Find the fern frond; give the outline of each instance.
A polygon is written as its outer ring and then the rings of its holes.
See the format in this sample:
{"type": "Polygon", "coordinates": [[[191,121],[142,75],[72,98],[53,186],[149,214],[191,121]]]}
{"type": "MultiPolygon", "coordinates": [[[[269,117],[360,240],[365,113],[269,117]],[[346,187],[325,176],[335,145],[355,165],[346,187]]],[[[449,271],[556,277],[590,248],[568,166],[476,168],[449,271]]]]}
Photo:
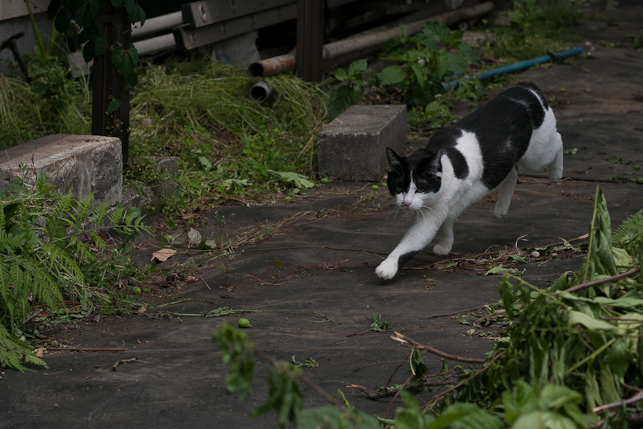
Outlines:
{"type": "Polygon", "coordinates": [[[21,359],[28,363],[43,366],[44,368],[48,368],[47,364],[41,359],[36,356],[31,346],[17,337],[10,334],[4,325],[0,323],[0,367],[5,368],[9,368],[18,370],[22,372],[27,371],[33,371],[22,364],[21,359]]]}
{"type": "Polygon", "coordinates": [[[637,213],[624,220],[613,233],[612,238],[612,242],[626,249],[631,255],[635,255],[637,246],[636,241],[637,236],[643,232],[643,209],[637,213]]]}

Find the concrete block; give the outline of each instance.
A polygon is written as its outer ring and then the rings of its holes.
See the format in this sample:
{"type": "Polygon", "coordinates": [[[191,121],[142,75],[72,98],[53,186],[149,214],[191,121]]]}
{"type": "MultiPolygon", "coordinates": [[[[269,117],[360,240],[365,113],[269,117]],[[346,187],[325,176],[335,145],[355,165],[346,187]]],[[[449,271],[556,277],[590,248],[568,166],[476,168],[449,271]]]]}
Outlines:
{"type": "Polygon", "coordinates": [[[4,150],[0,157],[0,190],[27,174],[25,178],[28,183],[33,183],[38,174],[45,173],[49,179],[49,183],[56,186],[63,192],[71,190],[75,199],[81,199],[90,192],[94,192],[95,204],[108,200],[119,203],[122,198],[122,172],[123,166],[121,140],[113,137],[57,134],[48,136],[4,150]]]}
{"type": "Polygon", "coordinates": [[[404,152],[407,144],[407,114],[405,105],[354,105],[336,118],[321,131],[318,136],[318,166],[321,174],[347,181],[377,181],[384,175],[388,165],[385,148],[390,147],[398,153],[404,152]]]}

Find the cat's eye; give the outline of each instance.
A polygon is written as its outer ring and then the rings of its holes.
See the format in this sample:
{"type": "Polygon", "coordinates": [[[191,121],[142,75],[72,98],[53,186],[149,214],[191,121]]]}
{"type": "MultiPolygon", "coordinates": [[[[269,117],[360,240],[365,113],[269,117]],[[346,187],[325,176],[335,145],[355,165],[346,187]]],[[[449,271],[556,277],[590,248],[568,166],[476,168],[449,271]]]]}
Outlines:
{"type": "Polygon", "coordinates": [[[400,186],[396,186],[395,189],[396,192],[399,193],[403,192],[403,188],[400,186]]]}

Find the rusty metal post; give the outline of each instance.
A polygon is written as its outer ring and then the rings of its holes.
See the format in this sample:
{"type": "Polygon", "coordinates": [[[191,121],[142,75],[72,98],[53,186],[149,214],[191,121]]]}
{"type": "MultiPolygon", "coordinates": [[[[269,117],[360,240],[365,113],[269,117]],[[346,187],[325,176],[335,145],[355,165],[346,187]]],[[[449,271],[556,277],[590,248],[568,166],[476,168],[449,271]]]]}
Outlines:
{"type": "MultiPolygon", "coordinates": [[[[111,51],[108,49],[104,55],[94,58],[93,75],[92,135],[98,135],[118,137],[122,141],[123,168],[127,167],[129,140],[129,127],[130,93],[124,78],[116,71],[112,65],[111,51]],[[108,113],[108,106],[113,98],[120,99],[120,107],[112,113],[108,113]]],[[[109,47],[118,46],[129,46],[131,39],[131,24],[128,19],[125,7],[115,9],[109,1],[101,1],[101,9],[95,20],[95,22],[99,29],[99,34],[105,34],[109,47]]]]}
{"type": "Polygon", "coordinates": [[[298,0],[297,19],[297,29],[296,70],[297,76],[306,81],[311,82],[318,82],[322,80],[322,61],[324,0],[298,0]]]}

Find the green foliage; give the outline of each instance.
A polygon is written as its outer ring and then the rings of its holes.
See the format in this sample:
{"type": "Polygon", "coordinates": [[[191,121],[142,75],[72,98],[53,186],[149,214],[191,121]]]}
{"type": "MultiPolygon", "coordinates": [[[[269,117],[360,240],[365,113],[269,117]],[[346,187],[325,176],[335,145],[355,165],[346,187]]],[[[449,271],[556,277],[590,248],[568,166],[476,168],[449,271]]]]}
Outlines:
{"type": "MultiPolygon", "coordinates": [[[[643,331],[643,291],[641,279],[630,278],[620,281],[609,281],[617,272],[613,257],[610,221],[602,191],[597,188],[594,216],[590,228],[592,233],[587,256],[579,274],[565,273],[547,291],[539,289],[516,276],[506,275],[500,285],[500,290],[507,313],[513,322],[507,331],[511,341],[497,343],[488,360],[504,353],[502,357],[483,374],[465,385],[458,393],[458,401],[470,401],[488,407],[500,401],[502,393],[516,389],[516,381],[524,377],[527,383],[533,386],[563,386],[581,394],[583,413],[592,415],[595,407],[623,400],[626,385],[643,386],[642,348],[639,339],[643,331]],[[603,284],[584,286],[589,282],[602,280],[603,284]],[[481,390],[486,392],[483,398],[480,394],[481,390]]],[[[617,426],[626,421],[628,411],[640,410],[641,405],[633,405],[631,410],[621,407],[608,418],[617,426]]],[[[568,407],[559,412],[575,422],[576,427],[584,427],[580,422],[586,422],[586,417],[568,407]]]]}
{"type": "Polygon", "coordinates": [[[574,1],[551,2],[545,7],[537,0],[525,0],[521,1],[514,1],[512,10],[506,13],[511,24],[510,28],[496,27],[491,29],[495,37],[481,48],[481,53],[486,56],[501,58],[507,63],[526,60],[569,48],[567,44],[573,41],[572,28],[583,21],[583,14],[573,9],[574,1]]]}
{"type": "Polygon", "coordinates": [[[462,40],[463,33],[459,31],[452,32],[443,24],[435,22],[423,23],[421,33],[409,37],[405,27],[401,25],[402,37],[389,40],[383,47],[383,60],[395,62],[377,74],[367,69],[366,60],[359,60],[351,64],[347,72],[338,68],[333,75],[336,80],[345,84],[336,88],[331,95],[330,106],[331,117],[335,117],[351,105],[385,93],[385,88],[391,86],[400,92],[402,100],[410,108],[420,108],[433,102],[436,96],[447,92],[442,84],[454,76],[466,72],[470,64],[476,64],[478,60],[478,53],[472,46],[462,40]]]}
{"type": "Polygon", "coordinates": [[[175,195],[167,201],[166,212],[224,202],[229,198],[250,198],[294,188],[305,189],[313,186],[309,176],[315,173],[316,137],[326,121],[326,96],[319,86],[304,82],[291,75],[280,75],[265,79],[275,90],[276,97],[271,105],[258,104],[249,99],[247,93],[254,82],[246,74],[226,65],[196,61],[189,64],[170,64],[163,66],[149,66],[139,76],[139,81],[132,94],[131,154],[134,158],[129,172],[130,177],[147,182],[156,182],[158,174],[154,168],[143,163],[142,157],[150,155],[173,155],[179,159],[179,171],[175,195]]]}
{"type": "MultiPolygon", "coordinates": [[[[135,68],[138,62],[138,54],[132,42],[122,43],[116,42],[110,45],[105,34],[101,34],[96,20],[104,6],[110,6],[113,10],[103,10],[103,13],[115,15],[124,8],[128,20],[133,23],[139,21],[144,26],[146,16],[144,11],[140,6],[138,0],[110,0],[110,2],[102,2],[98,0],[55,0],[50,2],[47,11],[48,17],[54,21],[54,28],[60,33],[70,37],[76,37],[79,43],[83,45],[83,57],[87,63],[110,52],[112,65],[128,86],[135,85],[137,80],[135,68]]],[[[119,108],[119,101],[112,101],[109,106],[108,113],[112,113],[119,108]]]]}
{"type": "Polygon", "coordinates": [[[370,326],[368,330],[371,331],[384,331],[389,330],[391,329],[391,325],[388,321],[384,320],[383,320],[381,315],[377,315],[374,313],[372,313],[371,316],[373,319],[373,321],[370,326]]]}
{"type": "MultiPolygon", "coordinates": [[[[5,343],[5,348],[0,348],[0,365],[21,370],[26,369],[20,362],[23,354],[25,363],[43,363],[33,355],[32,348],[23,339],[25,324],[34,306],[42,306],[44,311],[54,314],[65,313],[64,298],[76,298],[77,288],[83,289],[87,282],[83,266],[96,266],[96,255],[92,248],[105,249],[107,244],[98,233],[108,220],[110,227],[124,234],[150,232],[149,227],[145,226],[138,212],[118,207],[108,214],[108,202],[93,207],[93,194],[88,195],[80,201],[74,200],[71,194],[57,194],[44,175],[39,175],[33,190],[22,184],[13,184],[0,193],[0,328],[0,342],[5,343]]],[[[81,301],[87,302],[88,296],[78,296],[81,301]]]]}
{"type": "Polygon", "coordinates": [[[436,95],[446,92],[442,84],[454,75],[465,73],[470,63],[475,64],[478,60],[477,51],[470,45],[462,40],[463,32],[459,31],[452,32],[443,24],[435,22],[428,22],[422,24],[422,32],[414,36],[409,36],[402,25],[402,38],[389,40],[383,47],[383,52],[388,55],[382,58],[400,64],[388,66],[379,74],[380,84],[385,86],[394,85],[402,91],[404,102],[409,106],[421,106],[433,101],[436,95]]]}

